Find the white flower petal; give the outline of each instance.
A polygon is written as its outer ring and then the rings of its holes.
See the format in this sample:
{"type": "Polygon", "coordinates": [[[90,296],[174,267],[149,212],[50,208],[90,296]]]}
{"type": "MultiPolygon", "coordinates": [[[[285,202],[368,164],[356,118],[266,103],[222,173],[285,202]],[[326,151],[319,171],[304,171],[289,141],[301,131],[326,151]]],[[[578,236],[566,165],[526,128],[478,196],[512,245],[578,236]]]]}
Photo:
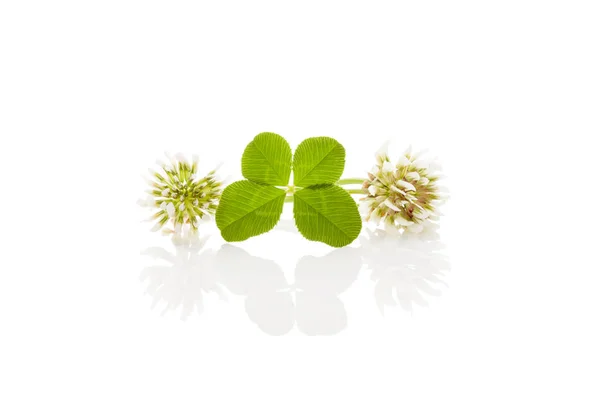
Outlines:
{"type": "Polygon", "coordinates": [[[400,157],[397,163],[398,168],[401,168],[410,165],[410,160],[404,155],[400,157]]]}
{"type": "Polygon", "coordinates": [[[365,201],[361,199],[361,200],[359,203],[359,213],[362,215],[366,215],[370,213],[371,212],[371,208],[370,201],[365,201]]]}
{"type": "Polygon", "coordinates": [[[430,215],[430,212],[424,209],[422,209],[417,212],[412,215],[414,215],[418,218],[422,220],[423,220],[427,219],[430,215]]]}
{"type": "Polygon", "coordinates": [[[386,173],[389,172],[394,172],[395,168],[393,164],[391,162],[387,161],[385,161],[382,166],[382,172],[386,173]]]}
{"type": "Polygon", "coordinates": [[[428,160],[421,158],[417,158],[412,164],[415,168],[420,169],[428,169],[430,163],[428,160]]]}
{"type": "Polygon", "coordinates": [[[182,228],[183,228],[182,224],[176,223],[174,225],[174,230],[176,234],[181,234],[182,232],[182,228]]]}
{"type": "Polygon", "coordinates": [[[144,199],[139,199],[137,202],[138,205],[142,207],[154,207],[155,203],[154,197],[150,195],[149,195],[144,199]]]}
{"type": "Polygon", "coordinates": [[[187,163],[187,160],[183,153],[176,153],[174,157],[176,160],[182,163],[187,163]]]}
{"type": "Polygon", "coordinates": [[[394,217],[394,221],[397,225],[406,226],[410,226],[414,224],[414,223],[415,222],[406,220],[401,214],[396,214],[394,217]]]}
{"type": "Polygon", "coordinates": [[[177,164],[177,160],[176,156],[175,156],[169,152],[165,152],[164,154],[168,161],[170,162],[171,166],[168,166],[169,167],[172,169],[173,168],[172,166],[177,164]]]}
{"type": "Polygon", "coordinates": [[[168,203],[166,210],[169,216],[170,217],[172,218],[175,214],[175,208],[173,204],[174,203],[168,203]]]}
{"type": "Polygon", "coordinates": [[[169,193],[169,189],[167,188],[165,188],[161,193],[161,194],[163,197],[167,197],[169,193]]]}
{"type": "Polygon", "coordinates": [[[423,149],[416,152],[413,155],[414,159],[418,159],[424,157],[422,156],[428,152],[428,149],[423,149]]]}
{"type": "Polygon", "coordinates": [[[420,179],[420,175],[415,171],[414,171],[406,174],[406,178],[417,181],[420,179]]]}
{"type": "Polygon", "coordinates": [[[425,186],[429,184],[430,180],[426,177],[421,177],[419,181],[419,184],[425,186]]]}
{"type": "Polygon", "coordinates": [[[407,196],[407,193],[403,191],[395,186],[392,185],[391,188],[392,190],[405,196],[407,196]]]}
{"type": "Polygon", "coordinates": [[[181,203],[178,208],[179,208],[179,211],[184,211],[185,209],[186,208],[184,203],[181,203]]]}
{"type": "Polygon", "coordinates": [[[387,158],[389,144],[389,140],[383,143],[383,144],[378,150],[375,155],[376,161],[377,159],[378,164],[382,164],[387,158]]]}
{"type": "Polygon", "coordinates": [[[390,199],[389,198],[384,201],[385,202],[383,203],[391,209],[398,212],[401,211],[396,205],[392,203],[390,199]]]}
{"type": "Polygon", "coordinates": [[[373,196],[375,196],[377,192],[377,188],[373,185],[370,185],[368,189],[368,192],[373,196]]]}
{"type": "Polygon", "coordinates": [[[403,180],[398,180],[397,182],[396,180],[396,185],[399,186],[408,191],[416,191],[416,188],[410,183],[403,180]]]}
{"type": "Polygon", "coordinates": [[[375,209],[377,210],[373,210],[369,217],[370,221],[372,221],[374,224],[379,225],[381,221],[381,217],[379,211],[379,210],[375,209]]]}

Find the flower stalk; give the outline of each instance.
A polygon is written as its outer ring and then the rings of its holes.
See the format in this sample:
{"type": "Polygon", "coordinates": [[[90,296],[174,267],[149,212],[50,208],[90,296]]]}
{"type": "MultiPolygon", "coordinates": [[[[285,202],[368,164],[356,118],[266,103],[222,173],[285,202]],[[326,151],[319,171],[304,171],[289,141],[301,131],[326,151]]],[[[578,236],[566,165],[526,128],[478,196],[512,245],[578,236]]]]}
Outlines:
{"type": "Polygon", "coordinates": [[[355,184],[363,184],[365,180],[364,178],[346,178],[338,180],[337,184],[342,186],[346,185],[355,184]]]}

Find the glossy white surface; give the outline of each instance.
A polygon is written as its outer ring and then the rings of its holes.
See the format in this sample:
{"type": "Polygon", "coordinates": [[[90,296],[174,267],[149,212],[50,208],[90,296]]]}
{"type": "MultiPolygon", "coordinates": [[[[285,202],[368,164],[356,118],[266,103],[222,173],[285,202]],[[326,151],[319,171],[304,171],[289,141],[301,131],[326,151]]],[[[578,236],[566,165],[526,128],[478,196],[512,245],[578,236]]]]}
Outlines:
{"type": "Polygon", "coordinates": [[[597,2],[482,1],[428,2],[168,2],[117,1],[2,2],[0,6],[0,148],[2,224],[2,327],[0,331],[0,399],[62,399],[222,399],[399,398],[416,399],[599,398],[598,241],[596,136],[600,130],[599,16],[597,2]],[[149,232],[145,211],[134,204],[145,188],[141,175],[166,150],[200,154],[206,170],[225,160],[222,173],[239,179],[239,158],[247,142],[260,131],[280,132],[294,147],[307,136],[330,135],[347,147],[346,177],[360,176],[372,166],[374,151],[389,137],[400,149],[411,143],[440,157],[451,193],[437,238],[424,241],[395,241],[374,237],[366,230],[350,247],[338,250],[304,240],[295,230],[289,204],[276,230],[240,244],[225,244],[212,222],[203,226],[201,245],[177,247],[167,238],[149,232]]]}

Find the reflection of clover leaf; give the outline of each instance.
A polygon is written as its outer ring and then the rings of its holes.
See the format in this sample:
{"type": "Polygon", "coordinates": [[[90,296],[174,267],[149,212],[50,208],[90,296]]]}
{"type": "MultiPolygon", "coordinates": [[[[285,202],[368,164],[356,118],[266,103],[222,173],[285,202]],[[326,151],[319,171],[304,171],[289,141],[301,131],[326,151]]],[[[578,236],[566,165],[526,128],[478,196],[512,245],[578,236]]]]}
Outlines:
{"type": "Polygon", "coordinates": [[[334,139],[327,137],[315,137],[304,140],[298,147],[293,157],[290,146],[284,138],[274,133],[265,132],[256,136],[247,146],[242,156],[242,173],[246,179],[229,185],[223,192],[216,216],[216,222],[224,239],[231,242],[242,241],[269,231],[278,223],[283,210],[284,202],[290,200],[294,202],[294,214],[296,226],[302,235],[310,240],[323,242],[335,247],[342,247],[354,241],[360,232],[362,224],[356,204],[347,191],[336,185],[343,171],[345,162],[345,150],[341,144],[334,139]],[[293,184],[289,184],[291,172],[294,171],[293,184]]]}
{"type": "Polygon", "coordinates": [[[347,315],[343,304],[338,296],[350,287],[358,275],[361,265],[360,256],[356,254],[357,249],[347,248],[334,251],[323,257],[304,256],[298,263],[295,269],[295,283],[291,285],[287,282],[282,270],[274,261],[253,257],[240,248],[226,245],[217,254],[220,275],[222,283],[233,293],[245,297],[245,305],[248,316],[264,332],[273,335],[282,335],[287,333],[296,325],[301,332],[310,335],[329,335],[338,333],[347,326],[347,315]]]}
{"type": "Polygon", "coordinates": [[[225,299],[224,292],[218,284],[218,276],[214,265],[215,257],[214,251],[202,251],[204,242],[175,245],[175,251],[171,252],[159,247],[154,247],[144,250],[142,254],[167,263],[167,265],[150,266],[143,269],[140,278],[141,282],[147,282],[146,291],[153,299],[152,309],[160,302],[166,303],[162,315],[170,311],[174,311],[181,307],[181,319],[185,320],[195,311],[199,314],[203,313],[204,305],[203,293],[216,293],[221,299],[225,299]]]}
{"type": "Polygon", "coordinates": [[[444,279],[446,273],[450,270],[450,266],[445,256],[441,251],[445,246],[437,239],[427,238],[420,236],[397,238],[379,230],[371,234],[366,238],[361,237],[361,243],[363,251],[363,261],[372,272],[371,278],[375,281],[375,297],[378,306],[383,313],[385,306],[399,305],[405,310],[411,312],[414,304],[421,306],[428,306],[427,296],[439,296],[441,293],[440,286],[447,286],[444,279]]]}

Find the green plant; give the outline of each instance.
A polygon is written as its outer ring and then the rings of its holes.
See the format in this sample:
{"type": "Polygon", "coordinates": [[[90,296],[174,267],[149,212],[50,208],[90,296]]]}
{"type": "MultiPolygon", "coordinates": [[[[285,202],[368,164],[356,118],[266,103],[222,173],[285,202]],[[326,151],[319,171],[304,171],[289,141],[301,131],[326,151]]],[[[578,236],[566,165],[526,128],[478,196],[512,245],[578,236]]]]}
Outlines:
{"type": "Polygon", "coordinates": [[[256,136],[247,146],[242,157],[242,174],[247,179],[231,183],[223,192],[216,214],[216,222],[224,239],[231,242],[242,241],[269,231],[276,225],[280,218],[285,202],[293,202],[293,209],[296,226],[301,234],[309,240],[322,242],[334,247],[342,247],[354,241],[360,232],[362,224],[356,203],[346,190],[336,184],[344,171],[345,159],[345,148],[333,138],[325,137],[315,137],[304,140],[298,147],[293,155],[290,145],[283,137],[274,133],[265,132],[256,136]],[[293,171],[293,183],[289,182],[293,171]]]}

